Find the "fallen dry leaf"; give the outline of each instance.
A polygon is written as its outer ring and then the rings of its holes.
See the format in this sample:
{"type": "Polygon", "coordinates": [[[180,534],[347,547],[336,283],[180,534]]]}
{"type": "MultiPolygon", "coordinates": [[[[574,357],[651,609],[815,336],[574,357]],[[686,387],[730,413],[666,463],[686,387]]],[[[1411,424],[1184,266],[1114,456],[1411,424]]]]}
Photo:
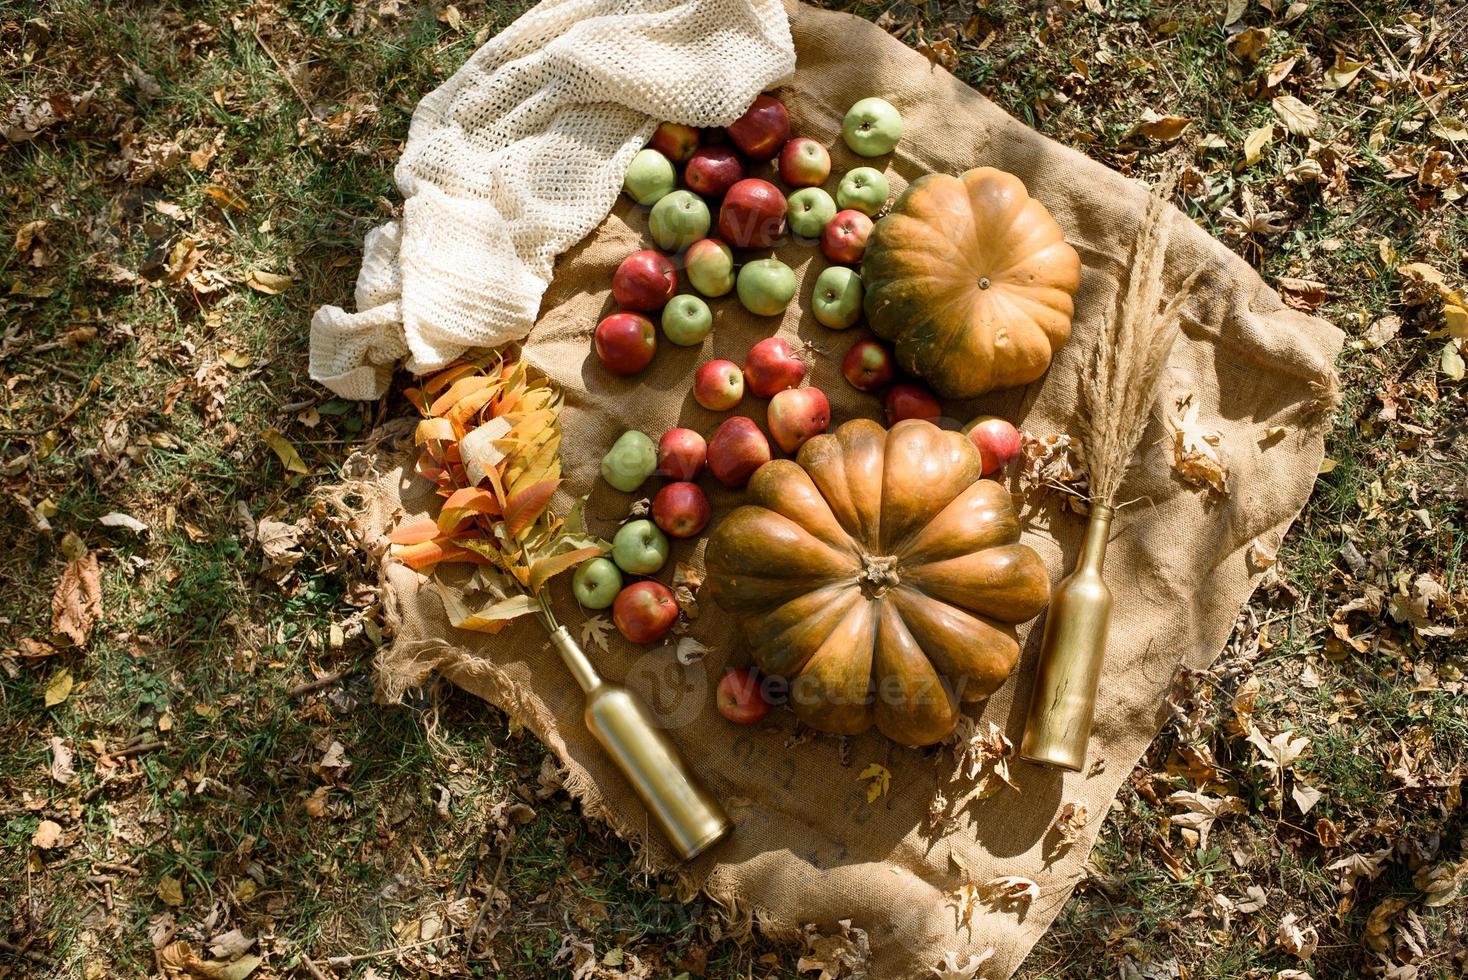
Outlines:
{"type": "Polygon", "coordinates": [[[873,762],[864,768],[858,776],[858,780],[869,781],[866,788],[867,802],[873,802],[888,792],[891,780],[891,773],[887,768],[878,763],[873,762]]]}
{"type": "Polygon", "coordinates": [[[1134,126],[1132,132],[1159,142],[1170,142],[1178,139],[1194,120],[1188,117],[1161,115],[1149,109],[1144,111],[1140,121],[1134,126]]]}
{"type": "Polygon", "coordinates": [[[62,703],[68,699],[73,689],[74,683],[70,669],[62,668],[53,674],[44,691],[44,706],[49,708],[62,703]]]}
{"type": "Polygon", "coordinates": [[[1246,807],[1240,798],[1232,796],[1212,797],[1194,791],[1178,791],[1168,796],[1168,802],[1175,807],[1182,807],[1185,811],[1170,817],[1172,824],[1192,833],[1198,848],[1206,848],[1210,831],[1215,821],[1225,815],[1246,812],[1246,807]]]}
{"type": "Polygon", "coordinates": [[[1353,60],[1347,57],[1343,52],[1337,51],[1333,65],[1325,71],[1321,86],[1324,90],[1333,91],[1345,88],[1355,79],[1367,62],[1353,60]]]}
{"type": "Polygon", "coordinates": [[[598,615],[587,618],[583,623],[580,632],[580,640],[583,646],[594,646],[603,652],[610,652],[609,639],[613,624],[605,615],[598,615]]]}
{"type": "Polygon", "coordinates": [[[96,553],[89,553],[69,562],[60,577],[52,597],[52,631],[54,635],[65,639],[75,646],[85,646],[95,623],[103,613],[100,585],[100,573],[96,553]]]}
{"type": "Polygon", "coordinates": [[[98,519],[100,524],[110,527],[120,527],[138,533],[144,533],[148,531],[148,525],[126,513],[118,512],[111,512],[98,519]]]}
{"type": "Polygon", "coordinates": [[[1193,401],[1193,394],[1189,391],[1175,400],[1175,411],[1169,422],[1173,431],[1173,467],[1185,481],[1217,493],[1225,495],[1228,469],[1221,455],[1221,432],[1204,428],[1198,421],[1199,408],[1193,401]]]}
{"type": "Polygon", "coordinates": [[[1058,836],[1057,846],[1061,848],[1069,848],[1077,842],[1088,821],[1089,814],[1086,806],[1073,802],[1065,802],[1058,812],[1052,828],[1058,836]]]}
{"type": "Polygon", "coordinates": [[[950,951],[945,952],[941,963],[931,968],[938,980],[973,980],[982,966],[996,953],[994,947],[985,947],[979,954],[971,954],[960,962],[957,953],[950,951]]]}
{"type": "Polygon", "coordinates": [[[813,925],[805,926],[802,937],[807,951],[797,960],[797,972],[802,973],[818,973],[817,980],[836,980],[840,978],[865,976],[871,954],[869,938],[865,930],[853,927],[849,918],[838,922],[839,931],[825,936],[813,925]]]}
{"type": "Polygon", "coordinates": [[[1271,103],[1272,109],[1292,135],[1307,137],[1311,136],[1319,126],[1320,120],[1315,110],[1294,96],[1290,95],[1281,95],[1274,98],[1271,103]]]}
{"type": "Polygon", "coordinates": [[[1243,145],[1245,166],[1251,166],[1260,160],[1263,149],[1273,139],[1274,123],[1269,123],[1250,132],[1246,138],[1243,145]]]}
{"type": "Polygon", "coordinates": [[[182,906],[184,900],[182,884],[178,878],[171,876],[165,876],[159,880],[156,890],[157,897],[167,905],[174,907],[182,906]]]}
{"type": "Polygon", "coordinates": [[[304,461],[290,440],[277,430],[273,429],[267,429],[262,432],[261,437],[277,456],[284,467],[289,473],[306,474],[311,472],[310,468],[304,461]]]}
{"type": "Polygon", "coordinates": [[[293,278],[288,275],[280,274],[264,270],[252,269],[247,274],[244,281],[247,286],[265,295],[276,295],[288,289],[293,282],[293,278]]]}
{"type": "Polygon", "coordinates": [[[61,785],[67,785],[75,778],[74,759],[74,753],[65,740],[54,735],[50,740],[51,761],[47,772],[53,781],[61,785]]]}
{"type": "Polygon", "coordinates": [[[58,823],[48,819],[43,819],[39,823],[31,841],[32,845],[43,850],[53,849],[61,843],[62,829],[58,823]]]}
{"type": "Polygon", "coordinates": [[[1276,941],[1280,948],[1302,960],[1308,960],[1314,953],[1318,944],[1318,934],[1314,927],[1307,923],[1301,926],[1299,918],[1293,913],[1287,913],[1280,921],[1276,935],[1276,941]]]}
{"type": "Polygon", "coordinates": [[[1001,907],[1014,907],[1027,908],[1031,902],[1039,897],[1038,884],[1032,880],[1019,875],[1009,875],[992,878],[980,887],[980,892],[987,903],[1001,907]]]}

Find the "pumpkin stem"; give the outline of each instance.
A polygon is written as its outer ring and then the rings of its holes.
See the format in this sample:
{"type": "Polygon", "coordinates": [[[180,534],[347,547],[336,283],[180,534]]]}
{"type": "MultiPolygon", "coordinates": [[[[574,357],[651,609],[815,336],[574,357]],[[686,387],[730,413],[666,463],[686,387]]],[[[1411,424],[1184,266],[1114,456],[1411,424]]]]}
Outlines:
{"type": "Polygon", "coordinates": [[[876,556],[863,554],[861,558],[862,567],[857,576],[857,582],[863,593],[869,599],[880,598],[888,591],[900,584],[900,577],[897,566],[897,556],[876,556]]]}
{"type": "Polygon", "coordinates": [[[981,276],[978,281],[978,286],[980,289],[987,290],[992,285],[988,276],[981,276]]]}

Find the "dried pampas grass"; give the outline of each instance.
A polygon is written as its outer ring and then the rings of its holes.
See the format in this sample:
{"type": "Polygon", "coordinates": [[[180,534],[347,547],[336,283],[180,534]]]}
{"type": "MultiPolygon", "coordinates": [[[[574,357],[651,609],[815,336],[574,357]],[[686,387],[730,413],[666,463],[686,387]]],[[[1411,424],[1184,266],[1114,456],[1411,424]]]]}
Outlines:
{"type": "Polygon", "coordinates": [[[1180,313],[1203,269],[1194,271],[1164,303],[1162,272],[1170,235],[1170,201],[1183,163],[1177,159],[1150,193],[1136,241],[1124,290],[1119,293],[1116,308],[1100,336],[1091,367],[1080,379],[1081,437],[1090,478],[1091,503],[1112,507],[1155,403],[1167,357],[1180,331],[1180,313]]]}

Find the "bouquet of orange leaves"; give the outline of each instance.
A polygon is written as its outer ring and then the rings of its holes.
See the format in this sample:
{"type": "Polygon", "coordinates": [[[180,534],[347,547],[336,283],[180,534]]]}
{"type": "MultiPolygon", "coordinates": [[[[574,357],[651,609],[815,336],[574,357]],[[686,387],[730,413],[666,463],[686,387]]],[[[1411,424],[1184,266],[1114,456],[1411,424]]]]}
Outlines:
{"type": "Polygon", "coordinates": [[[495,633],[519,616],[535,613],[552,630],[555,624],[543,586],[554,576],[610,549],[608,543],[585,532],[582,500],[563,518],[550,510],[551,499],[561,482],[559,393],[544,376],[534,375],[513,350],[486,361],[468,360],[453,363],[404,392],[423,415],[413,438],[420,451],[416,474],[434,483],[443,502],[437,517],[422,516],[402,522],[390,535],[393,556],[412,568],[435,578],[451,622],[459,628],[495,633]]]}

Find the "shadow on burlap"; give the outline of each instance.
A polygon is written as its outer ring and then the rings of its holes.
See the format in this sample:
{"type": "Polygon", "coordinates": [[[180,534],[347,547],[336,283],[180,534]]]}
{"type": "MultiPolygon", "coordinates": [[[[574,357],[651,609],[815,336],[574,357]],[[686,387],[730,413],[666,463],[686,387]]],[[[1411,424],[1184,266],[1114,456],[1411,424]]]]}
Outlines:
{"type": "MultiPolygon", "coordinates": [[[[643,696],[738,825],[731,838],[675,874],[687,894],[701,888],[740,921],[789,937],[809,922],[830,930],[845,918],[870,936],[873,978],[922,977],[949,950],[964,955],[996,947],[983,976],[1010,975],[1071,894],[1113,796],[1165,719],[1165,693],[1178,666],[1204,668],[1217,656],[1261,572],[1247,557],[1253,539],[1277,542],[1304,506],[1321,461],[1341,333],[1329,324],[1287,309],[1248,265],[1176,212],[1166,275],[1173,283],[1206,266],[1169,365],[1169,390],[1194,392],[1201,424],[1219,430],[1230,473],[1226,496],[1181,484],[1170,469],[1166,427],[1155,417],[1121,497],[1139,501],[1120,513],[1106,571],[1118,599],[1086,773],[1060,774],[1015,761],[1013,789],[969,805],[952,828],[934,829],[927,814],[935,794],[960,797],[969,786],[950,785],[951,752],[899,748],[874,733],[848,739],[796,736],[792,715],[779,709],[760,727],[733,727],[712,708],[712,688],[727,666],[748,663],[733,622],[705,598],[690,633],[711,648],[702,662],[681,668],[668,647],[648,651],[613,638],[610,653],[590,651],[600,670],[643,696]],[[1039,883],[1040,895],[1023,914],[984,905],[962,926],[947,899],[965,881],[981,883],[1000,875],[1023,875],[1039,883]],[[1083,803],[1091,817],[1075,847],[1061,848],[1051,824],[1065,802],[1083,803]],[[888,794],[870,803],[857,773],[874,761],[892,772],[888,794]]],[[[835,175],[867,162],[886,167],[895,195],[918,175],[992,165],[1018,174],[1058,220],[1085,263],[1072,340],[1035,384],[945,408],[957,418],[1001,414],[1035,435],[1076,432],[1076,380],[1112,303],[1146,197],[1140,186],[1029,129],[876,27],[853,16],[791,6],[798,72],[782,92],[797,131],[831,147],[835,175]],[[848,153],[838,134],[846,107],[871,94],[895,103],[906,121],[903,143],[888,161],[864,161],[848,153]]],[[[663,346],[650,370],[627,380],[606,374],[591,352],[592,328],[611,308],[610,277],[624,255],[648,245],[645,211],[624,200],[594,233],[563,256],[524,355],[565,389],[565,495],[589,494],[590,529],[609,537],[636,496],[613,491],[597,478],[600,455],[628,427],[656,435],[678,424],[709,434],[722,418],[693,402],[689,387],[695,366],[717,356],[740,362],[754,341],[774,333],[813,346],[811,382],[831,396],[833,424],[855,416],[879,418],[880,403],[843,383],[839,360],[859,332],[835,333],[816,324],[807,312],[814,278],[826,264],[814,246],[789,242],[776,252],[801,278],[798,299],[781,319],[752,317],[731,296],[714,302],[715,328],[700,350],[663,346]]],[[[609,822],[655,870],[676,867],[633,794],[581,723],[582,696],[533,620],[491,638],[449,628],[437,596],[409,569],[388,561],[383,565],[384,603],[397,640],[379,659],[381,689],[390,698],[434,673],[504,709],[543,739],[568,770],[567,786],[589,816],[609,822]]],[[[361,531],[376,547],[398,516],[422,512],[434,498],[399,467],[368,486],[361,531]]],[[[1025,652],[1014,678],[974,712],[1019,743],[1042,620],[1020,629],[1025,652]]],[[[1066,573],[1078,550],[1084,522],[1068,512],[1027,509],[1024,540],[1043,556],[1055,581],[1066,573]]],[[[564,580],[555,584],[559,616],[576,631],[583,619],[564,580]]],[[[701,570],[701,545],[678,541],[662,581],[679,561],[701,570]]],[[[711,491],[716,519],[739,501],[737,492],[711,491]]],[[[748,397],[737,410],[763,422],[765,402],[748,397]]]]}

